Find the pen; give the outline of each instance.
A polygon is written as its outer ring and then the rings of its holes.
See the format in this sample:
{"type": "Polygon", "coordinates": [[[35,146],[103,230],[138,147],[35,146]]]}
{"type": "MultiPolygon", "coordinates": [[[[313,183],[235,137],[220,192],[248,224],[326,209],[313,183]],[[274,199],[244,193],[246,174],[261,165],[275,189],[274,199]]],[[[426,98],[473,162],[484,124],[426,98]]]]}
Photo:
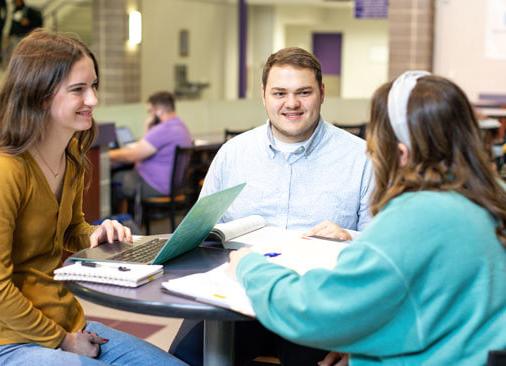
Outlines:
{"type": "Polygon", "coordinates": [[[81,261],[81,265],[83,266],[97,268],[95,267],[105,266],[103,267],[115,268],[119,270],[120,271],[125,272],[130,271],[130,268],[123,266],[118,266],[118,267],[111,265],[112,266],[107,265],[103,265],[95,262],[87,261],[81,261]]]}
{"type": "Polygon", "coordinates": [[[265,253],[264,256],[272,258],[281,255],[281,253],[273,252],[268,252],[270,253],[265,253]]]}
{"type": "Polygon", "coordinates": [[[323,236],[317,235],[308,235],[310,236],[305,236],[305,238],[309,238],[309,239],[313,238],[322,240],[331,241],[340,242],[347,241],[337,238],[331,238],[323,236]]]}

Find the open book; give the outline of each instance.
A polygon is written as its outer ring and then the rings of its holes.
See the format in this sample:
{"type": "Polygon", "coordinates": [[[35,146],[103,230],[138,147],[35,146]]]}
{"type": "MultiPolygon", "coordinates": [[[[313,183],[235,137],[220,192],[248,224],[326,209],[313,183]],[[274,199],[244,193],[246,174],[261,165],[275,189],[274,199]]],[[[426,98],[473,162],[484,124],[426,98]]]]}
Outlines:
{"type": "Polygon", "coordinates": [[[208,238],[211,239],[216,239],[220,241],[226,249],[238,249],[245,246],[249,246],[277,244],[288,244],[300,239],[303,233],[297,231],[287,230],[272,226],[268,226],[264,218],[258,215],[252,215],[225,223],[221,223],[214,226],[208,238]]]}
{"type": "Polygon", "coordinates": [[[228,262],[207,272],[194,274],[167,281],[162,283],[163,288],[176,294],[189,297],[197,301],[233,310],[251,317],[255,317],[255,313],[243,287],[235,280],[230,277],[226,271],[228,262]]]}
{"type": "Polygon", "coordinates": [[[163,265],[126,264],[122,263],[102,262],[76,262],[73,264],[59,268],[54,271],[54,279],[64,281],[84,281],[109,284],[113,285],[129,287],[137,287],[163,275],[163,265]]]}
{"type": "Polygon", "coordinates": [[[231,240],[239,237],[243,235],[254,231],[262,228],[267,224],[264,218],[258,215],[252,215],[224,223],[220,223],[215,225],[209,234],[209,238],[218,240],[224,243],[230,242],[231,240]]]}
{"type": "MultiPolygon", "coordinates": [[[[198,301],[226,308],[254,317],[255,313],[245,292],[241,285],[226,273],[228,262],[207,272],[195,274],[163,282],[162,286],[168,291],[193,298],[198,301]]],[[[338,242],[309,238],[303,238],[299,236],[289,243],[265,244],[256,245],[252,247],[253,251],[266,255],[269,261],[289,268],[302,275],[308,271],[317,268],[333,269],[336,264],[340,251],[349,244],[345,242],[338,242]]]]}

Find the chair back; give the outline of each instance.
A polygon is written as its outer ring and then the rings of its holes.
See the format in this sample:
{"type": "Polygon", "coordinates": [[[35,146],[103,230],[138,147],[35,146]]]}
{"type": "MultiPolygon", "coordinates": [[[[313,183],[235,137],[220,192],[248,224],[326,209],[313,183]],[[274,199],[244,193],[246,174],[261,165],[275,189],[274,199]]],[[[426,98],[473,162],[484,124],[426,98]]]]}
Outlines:
{"type": "Polygon", "coordinates": [[[240,130],[235,130],[225,129],[224,132],[224,140],[225,142],[238,135],[249,130],[250,129],[240,130]]]}
{"type": "Polygon", "coordinates": [[[186,147],[175,146],[176,148],[171,177],[169,177],[171,181],[171,190],[170,195],[173,200],[179,195],[185,194],[184,195],[193,194],[193,187],[191,167],[192,159],[194,152],[194,146],[186,147]]]}
{"type": "Polygon", "coordinates": [[[365,139],[366,135],[367,123],[363,123],[355,125],[346,125],[337,123],[333,123],[333,125],[337,127],[355,135],[363,139],[365,139]]]}
{"type": "Polygon", "coordinates": [[[174,200],[176,196],[185,195],[186,201],[192,204],[197,201],[203,182],[212,161],[222,144],[201,145],[186,147],[176,147],[173,169],[171,179],[171,188],[170,197],[174,200]]]}
{"type": "Polygon", "coordinates": [[[489,351],[488,353],[487,366],[506,366],[506,350],[501,350],[503,351],[489,351]]]}

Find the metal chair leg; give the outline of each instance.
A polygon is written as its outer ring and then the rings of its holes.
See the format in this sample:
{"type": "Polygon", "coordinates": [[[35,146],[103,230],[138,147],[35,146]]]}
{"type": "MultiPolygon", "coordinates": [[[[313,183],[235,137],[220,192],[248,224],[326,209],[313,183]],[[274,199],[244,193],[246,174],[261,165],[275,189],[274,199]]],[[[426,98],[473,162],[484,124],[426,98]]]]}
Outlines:
{"type": "Polygon", "coordinates": [[[142,219],[143,219],[146,231],[146,235],[150,235],[150,219],[151,219],[149,210],[147,206],[145,206],[143,210],[143,214],[142,219]]]}
{"type": "Polygon", "coordinates": [[[175,228],[176,228],[175,219],[175,214],[174,209],[170,209],[169,215],[171,227],[171,231],[169,232],[174,232],[175,228]]]}

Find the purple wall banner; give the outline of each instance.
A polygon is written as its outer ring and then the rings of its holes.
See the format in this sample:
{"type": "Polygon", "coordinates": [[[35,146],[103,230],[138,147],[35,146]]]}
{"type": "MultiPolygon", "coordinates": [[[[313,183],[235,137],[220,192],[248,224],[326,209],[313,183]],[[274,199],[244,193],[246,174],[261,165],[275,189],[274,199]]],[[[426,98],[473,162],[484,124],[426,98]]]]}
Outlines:
{"type": "Polygon", "coordinates": [[[317,57],[320,62],[322,71],[323,74],[340,75],[341,73],[342,33],[313,33],[312,38],[313,54],[317,57]]]}
{"type": "Polygon", "coordinates": [[[388,18],[388,0],[355,0],[355,18],[388,18]]]}

